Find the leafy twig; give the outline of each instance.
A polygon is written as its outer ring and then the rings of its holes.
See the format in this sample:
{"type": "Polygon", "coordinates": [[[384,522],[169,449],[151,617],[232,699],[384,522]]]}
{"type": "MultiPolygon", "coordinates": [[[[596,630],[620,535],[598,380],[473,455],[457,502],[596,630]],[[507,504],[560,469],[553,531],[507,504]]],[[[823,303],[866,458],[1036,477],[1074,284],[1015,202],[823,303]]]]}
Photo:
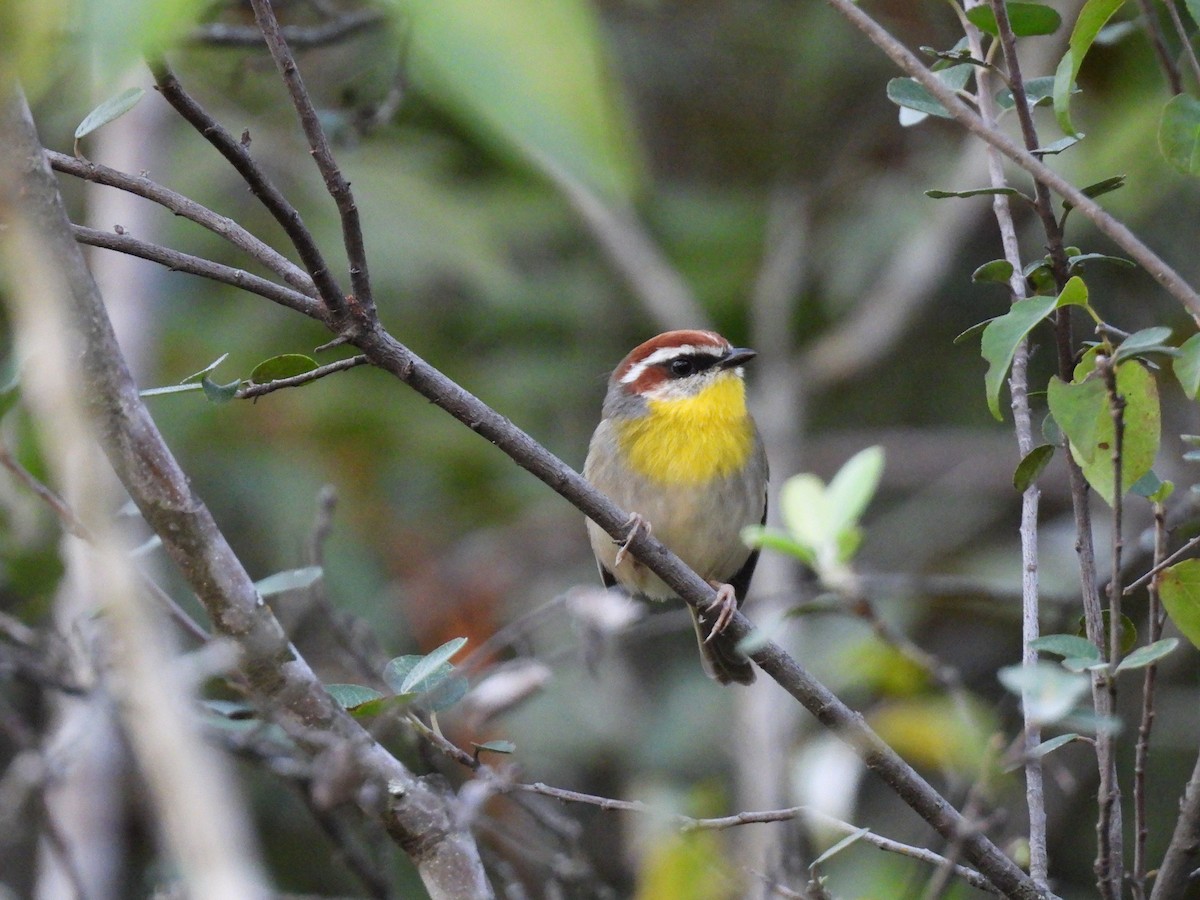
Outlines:
{"type": "Polygon", "coordinates": [[[361,354],[330,363],[300,374],[263,383],[247,383],[239,387],[235,395],[236,399],[253,399],[283,389],[297,387],[339,372],[345,371],[355,367],[368,364],[367,358],[361,354]]]}

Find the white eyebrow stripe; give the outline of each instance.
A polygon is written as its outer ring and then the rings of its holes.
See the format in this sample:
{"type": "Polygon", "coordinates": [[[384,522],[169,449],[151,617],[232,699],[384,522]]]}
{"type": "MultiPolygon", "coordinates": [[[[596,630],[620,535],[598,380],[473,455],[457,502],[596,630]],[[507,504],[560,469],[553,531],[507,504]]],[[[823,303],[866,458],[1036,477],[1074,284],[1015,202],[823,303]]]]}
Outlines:
{"type": "Polygon", "coordinates": [[[688,344],[660,348],[651,353],[647,357],[631,367],[621,379],[619,383],[626,384],[635,382],[648,367],[655,365],[680,356],[693,355],[708,355],[718,358],[724,355],[724,349],[713,345],[694,345],[688,344]]]}

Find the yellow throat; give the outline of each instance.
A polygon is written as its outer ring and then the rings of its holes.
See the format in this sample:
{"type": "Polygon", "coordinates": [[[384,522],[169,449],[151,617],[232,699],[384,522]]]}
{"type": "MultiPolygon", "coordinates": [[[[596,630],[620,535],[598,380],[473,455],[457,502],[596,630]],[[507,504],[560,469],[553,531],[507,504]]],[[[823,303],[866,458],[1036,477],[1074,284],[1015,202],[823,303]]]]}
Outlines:
{"type": "Polygon", "coordinates": [[[682,399],[648,400],[649,412],[644,416],[622,423],[617,434],[621,449],[634,472],[652,481],[667,484],[701,484],[739,471],[745,464],[752,449],[753,427],[745,405],[745,392],[743,380],[730,371],[694,396],[682,399]]]}

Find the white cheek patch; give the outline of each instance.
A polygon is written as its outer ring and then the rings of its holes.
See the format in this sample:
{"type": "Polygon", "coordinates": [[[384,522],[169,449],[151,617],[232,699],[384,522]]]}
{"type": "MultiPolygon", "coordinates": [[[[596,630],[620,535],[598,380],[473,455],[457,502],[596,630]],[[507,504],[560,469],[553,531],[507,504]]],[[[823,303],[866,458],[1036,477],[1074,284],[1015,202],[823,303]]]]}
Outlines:
{"type": "Polygon", "coordinates": [[[679,346],[666,347],[656,350],[630,368],[620,380],[621,384],[631,384],[637,381],[647,368],[662,363],[680,356],[695,355],[710,355],[717,359],[721,357],[723,351],[710,345],[701,346],[691,345],[677,345],[679,346]]]}

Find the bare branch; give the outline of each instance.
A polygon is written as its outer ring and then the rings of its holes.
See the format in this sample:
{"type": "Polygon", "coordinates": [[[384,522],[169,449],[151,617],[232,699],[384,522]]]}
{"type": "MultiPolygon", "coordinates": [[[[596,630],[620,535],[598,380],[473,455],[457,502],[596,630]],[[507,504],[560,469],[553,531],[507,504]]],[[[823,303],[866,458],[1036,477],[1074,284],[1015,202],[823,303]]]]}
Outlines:
{"type": "Polygon", "coordinates": [[[79,225],[72,225],[72,231],[78,241],[85,244],[124,253],[158,263],[171,270],[196,275],[246,290],[321,321],[324,315],[319,303],[301,293],[245,271],[141,240],[127,234],[102,231],[79,225]]]}
{"type": "MultiPolygon", "coordinates": [[[[368,9],[346,12],[318,25],[304,26],[299,25],[281,26],[280,31],[287,43],[296,48],[314,48],[336,43],[360,32],[369,30],[386,21],[386,15],[381,11],[368,9]]],[[[255,27],[216,23],[212,23],[196,27],[186,39],[189,44],[229,47],[261,47],[265,43],[262,31],[255,27]]]]}
{"type": "MultiPolygon", "coordinates": [[[[315,299],[317,292],[312,280],[305,271],[230,218],[220,215],[189,198],[155,182],[144,175],[133,176],[97,163],[46,149],[46,155],[55,170],[95,183],[116,188],[150,200],[178,215],[196,223],[222,237],[276,274],[297,291],[315,299]]],[[[320,318],[314,303],[314,311],[305,314],[320,318]]]]}
{"type": "Polygon", "coordinates": [[[282,33],[270,0],[251,0],[257,23],[291,97],[301,125],[310,144],[313,158],[338,209],[348,261],[354,301],[368,318],[374,318],[374,303],[371,290],[364,241],[357,207],[349,184],[334,159],[317,112],[305,88],[293,55],[282,33]]]}
{"type": "Polygon", "coordinates": [[[164,98],[207,140],[223,155],[246,182],[251,191],[264,205],[288,235],[328,310],[337,316],[345,311],[345,300],[310,232],[305,228],[297,211],[262,171],[249,152],[248,139],[244,142],[237,141],[184,90],[173,73],[161,59],[149,60],[149,67],[164,98]]]}

